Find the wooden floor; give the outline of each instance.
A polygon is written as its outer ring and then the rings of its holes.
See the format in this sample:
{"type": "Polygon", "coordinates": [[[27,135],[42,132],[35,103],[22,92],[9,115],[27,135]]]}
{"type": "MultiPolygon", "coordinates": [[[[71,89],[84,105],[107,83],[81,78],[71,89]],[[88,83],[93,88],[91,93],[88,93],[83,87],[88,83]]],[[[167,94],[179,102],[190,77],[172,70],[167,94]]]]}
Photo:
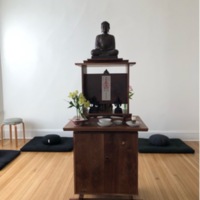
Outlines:
{"type": "MultiPolygon", "coordinates": [[[[74,194],[73,183],[73,152],[67,153],[52,153],[30,152],[21,152],[20,156],[16,158],[13,162],[0,171],[0,200],[65,200],[78,197],[74,194]]],[[[139,154],[139,194],[135,199],[150,200],[199,200],[199,142],[185,142],[196,150],[195,154],[139,154]]],[[[3,148],[0,145],[0,149],[15,149],[14,142],[11,146],[9,142],[5,140],[5,143],[3,148]]],[[[23,141],[19,141],[19,149],[23,145],[23,141]]],[[[115,197],[112,199],[121,199],[121,197],[115,197]]]]}

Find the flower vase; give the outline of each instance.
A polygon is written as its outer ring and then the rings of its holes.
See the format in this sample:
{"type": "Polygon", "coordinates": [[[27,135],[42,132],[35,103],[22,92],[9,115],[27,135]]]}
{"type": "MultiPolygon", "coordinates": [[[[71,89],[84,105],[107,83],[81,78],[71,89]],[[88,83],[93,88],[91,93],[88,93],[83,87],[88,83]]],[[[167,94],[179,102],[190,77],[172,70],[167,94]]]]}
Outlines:
{"type": "Polygon", "coordinates": [[[75,119],[72,120],[75,125],[79,126],[83,125],[86,120],[87,122],[87,120],[84,116],[84,114],[80,111],[82,110],[78,109],[76,111],[77,115],[76,115],[75,119]]]}
{"type": "Polygon", "coordinates": [[[127,104],[123,104],[124,111],[123,112],[123,113],[127,113],[127,104]]]}

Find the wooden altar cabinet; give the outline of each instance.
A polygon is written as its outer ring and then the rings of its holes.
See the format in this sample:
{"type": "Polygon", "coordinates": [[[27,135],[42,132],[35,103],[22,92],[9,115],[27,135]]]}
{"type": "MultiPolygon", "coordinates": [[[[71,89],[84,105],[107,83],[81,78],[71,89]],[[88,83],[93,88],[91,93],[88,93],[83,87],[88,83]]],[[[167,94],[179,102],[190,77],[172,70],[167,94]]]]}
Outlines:
{"type": "Polygon", "coordinates": [[[137,116],[137,120],[141,124],[137,127],[131,127],[125,124],[119,126],[115,125],[112,125],[108,127],[101,127],[97,125],[98,118],[90,118],[88,122],[82,126],[75,126],[71,120],[63,129],[65,131],[73,131],[74,141],[74,188],[75,194],[79,194],[81,200],[85,194],[99,194],[97,195],[105,194],[118,195],[116,194],[125,195],[138,195],[138,131],[148,131],[147,127],[139,116],[137,116]]]}

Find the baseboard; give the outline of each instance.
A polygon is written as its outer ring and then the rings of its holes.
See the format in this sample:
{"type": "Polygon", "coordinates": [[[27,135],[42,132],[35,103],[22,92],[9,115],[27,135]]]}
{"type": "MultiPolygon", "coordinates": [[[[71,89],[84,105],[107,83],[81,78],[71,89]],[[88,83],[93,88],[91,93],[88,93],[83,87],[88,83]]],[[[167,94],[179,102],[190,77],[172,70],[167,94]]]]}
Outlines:
{"type": "MultiPolygon", "coordinates": [[[[153,134],[162,134],[167,136],[170,138],[177,138],[181,139],[185,141],[199,141],[199,132],[194,130],[188,131],[181,130],[177,131],[173,131],[155,130],[151,130],[147,132],[139,132],[139,137],[142,138],[148,138],[153,134]]],[[[73,132],[71,131],[64,131],[61,129],[28,129],[30,130],[26,130],[26,138],[29,139],[30,139],[36,136],[44,136],[48,134],[57,134],[63,137],[73,137],[73,132]]],[[[9,138],[9,134],[8,130],[5,130],[4,133],[4,138],[9,138]]],[[[18,137],[21,138],[22,138],[22,134],[20,128],[19,130],[18,137]]],[[[13,132],[13,136],[14,138],[14,134],[13,132]]]]}
{"type": "MultiPolygon", "coordinates": [[[[48,134],[55,134],[59,135],[63,137],[73,137],[73,132],[71,131],[64,131],[61,129],[38,129],[30,130],[32,129],[27,129],[26,131],[25,129],[26,139],[32,139],[33,137],[40,136],[44,136],[48,134]]],[[[4,134],[4,138],[7,139],[9,138],[9,131],[5,129],[4,134]]],[[[18,133],[18,138],[21,139],[22,137],[22,132],[19,128],[18,133]]],[[[14,131],[13,133],[13,138],[14,136],[14,131]]]]}
{"type": "Polygon", "coordinates": [[[199,141],[199,131],[193,130],[189,131],[179,130],[174,131],[172,130],[173,131],[159,130],[150,130],[152,131],[144,132],[139,132],[139,137],[142,138],[149,138],[151,135],[156,134],[162,134],[168,136],[170,138],[177,138],[181,139],[185,141],[199,141]]]}

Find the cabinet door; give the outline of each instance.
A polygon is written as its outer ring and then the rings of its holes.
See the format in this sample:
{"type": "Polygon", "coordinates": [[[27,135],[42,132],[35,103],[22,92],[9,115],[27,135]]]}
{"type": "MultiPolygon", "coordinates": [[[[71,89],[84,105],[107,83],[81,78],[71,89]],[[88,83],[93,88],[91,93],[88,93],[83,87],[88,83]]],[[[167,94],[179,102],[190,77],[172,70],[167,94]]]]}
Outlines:
{"type": "Polygon", "coordinates": [[[138,163],[137,132],[133,134],[134,133],[102,132],[97,133],[93,132],[89,133],[81,132],[75,132],[74,137],[74,149],[75,189],[75,194],[103,194],[101,193],[110,194],[138,194],[138,163]]]}
{"type": "Polygon", "coordinates": [[[78,194],[92,194],[97,193],[95,194],[103,193],[104,189],[104,135],[102,134],[97,134],[93,132],[89,133],[81,132],[75,132],[74,137],[74,167],[75,175],[74,173],[75,187],[75,193],[78,194]]]}
{"type": "Polygon", "coordinates": [[[134,133],[126,133],[109,133],[104,135],[104,150],[105,154],[104,173],[104,192],[107,193],[130,194],[138,194],[138,143],[137,132],[133,134],[134,133]]]}

